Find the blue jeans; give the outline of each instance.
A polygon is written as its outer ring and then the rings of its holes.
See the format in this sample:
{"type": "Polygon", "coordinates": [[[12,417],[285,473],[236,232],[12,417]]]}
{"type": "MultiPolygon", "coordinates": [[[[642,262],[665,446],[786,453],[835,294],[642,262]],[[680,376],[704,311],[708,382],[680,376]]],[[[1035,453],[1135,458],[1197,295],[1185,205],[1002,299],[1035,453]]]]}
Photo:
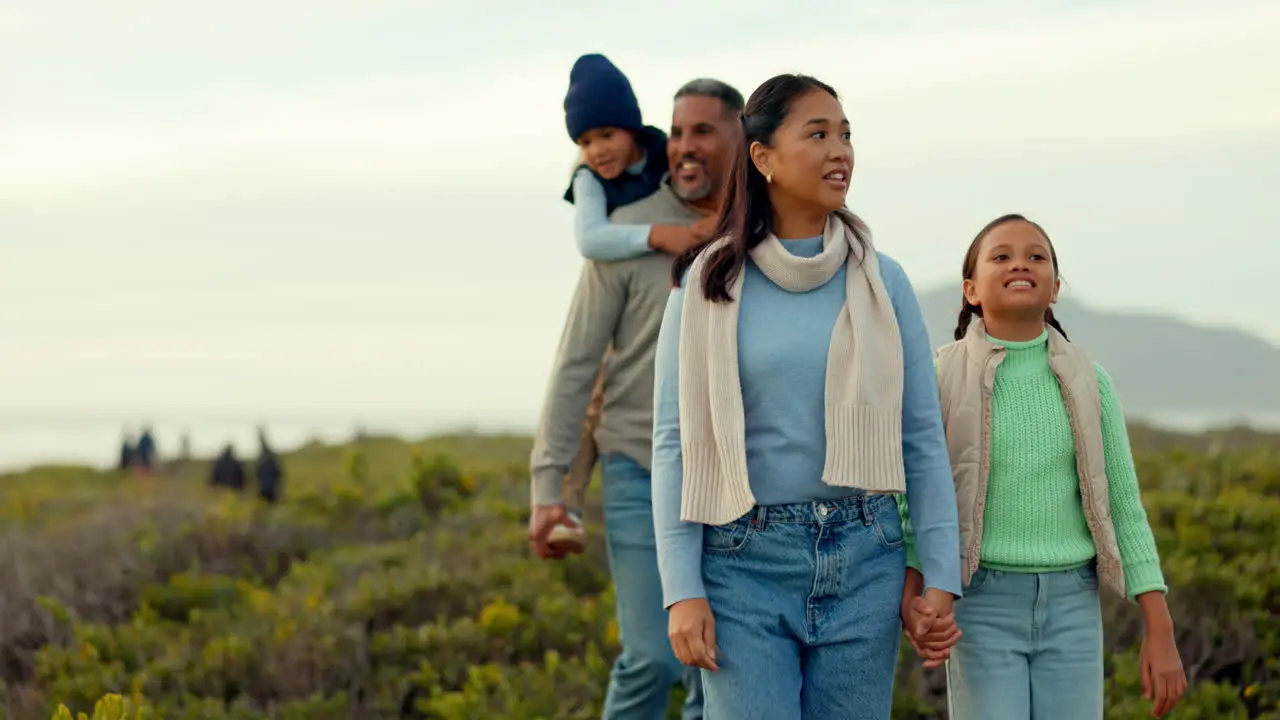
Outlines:
{"type": "Polygon", "coordinates": [[[893,496],[859,494],[842,500],[758,507],[727,525],[705,527],[702,559],[704,583],[715,624],[718,672],[702,671],[707,716],[716,720],[889,720],[895,667],[901,629],[899,610],[905,570],[903,531],[893,496]]]}
{"type": "Polygon", "coordinates": [[[1103,716],[1103,631],[1096,571],[1091,563],[1072,570],[1042,573],[1003,572],[980,567],[973,576],[963,598],[955,602],[956,621],[964,633],[946,666],[951,720],[1101,720],[1103,716]]]}
{"type": "Polygon", "coordinates": [[[614,663],[606,697],[603,720],[661,720],[665,718],[674,686],[683,680],[686,690],[683,720],[702,719],[702,689],[697,669],[684,667],[674,655],[668,636],[668,615],[664,609],[657,557],[653,517],[650,472],[626,455],[611,453],[601,458],[607,552],[616,595],[616,613],[622,650],[614,663]]]}

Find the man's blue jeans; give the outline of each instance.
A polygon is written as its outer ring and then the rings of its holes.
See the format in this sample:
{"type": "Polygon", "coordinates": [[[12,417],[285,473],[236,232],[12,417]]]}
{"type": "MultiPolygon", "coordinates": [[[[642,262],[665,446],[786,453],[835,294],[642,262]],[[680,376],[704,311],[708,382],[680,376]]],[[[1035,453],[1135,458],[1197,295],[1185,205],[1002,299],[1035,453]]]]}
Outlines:
{"type": "Polygon", "coordinates": [[[683,666],[674,655],[668,636],[668,617],[663,605],[654,531],[650,472],[634,460],[624,455],[613,453],[601,457],[606,537],[610,568],[616,593],[616,613],[622,650],[613,667],[602,720],[661,720],[665,718],[673,686],[683,680],[687,692],[683,715],[684,720],[698,720],[703,717],[700,675],[697,669],[683,666]]]}

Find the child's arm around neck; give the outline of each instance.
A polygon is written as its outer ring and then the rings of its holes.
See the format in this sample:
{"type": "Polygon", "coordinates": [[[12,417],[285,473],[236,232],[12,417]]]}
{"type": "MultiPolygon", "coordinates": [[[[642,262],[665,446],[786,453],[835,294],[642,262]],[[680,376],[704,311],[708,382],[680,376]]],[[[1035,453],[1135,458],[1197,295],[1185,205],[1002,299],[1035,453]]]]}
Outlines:
{"type": "Polygon", "coordinates": [[[574,230],[575,240],[582,256],[591,260],[611,261],[636,258],[654,251],[650,245],[651,225],[634,225],[614,224],[609,221],[605,191],[599,179],[588,168],[581,168],[574,173],[573,190],[575,211],[574,230]]]}
{"type": "Polygon", "coordinates": [[[586,168],[577,171],[573,186],[575,197],[575,240],[582,255],[588,260],[609,261],[632,259],[654,252],[661,252],[675,257],[693,245],[709,238],[714,228],[715,217],[709,217],[691,226],[648,224],[625,224],[610,222],[607,212],[607,203],[601,182],[586,168]]]}

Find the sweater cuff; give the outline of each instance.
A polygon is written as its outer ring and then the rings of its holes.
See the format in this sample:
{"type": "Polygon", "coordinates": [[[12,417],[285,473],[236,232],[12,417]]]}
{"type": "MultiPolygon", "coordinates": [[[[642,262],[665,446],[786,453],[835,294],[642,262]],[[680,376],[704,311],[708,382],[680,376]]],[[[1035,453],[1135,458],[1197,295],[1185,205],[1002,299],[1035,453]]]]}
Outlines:
{"type": "Polygon", "coordinates": [[[1158,561],[1150,561],[1124,567],[1126,590],[1130,600],[1134,600],[1139,595],[1147,592],[1156,591],[1167,593],[1168,589],[1164,579],[1160,565],[1158,561]]]}
{"type": "Polygon", "coordinates": [[[956,551],[958,541],[954,528],[939,527],[919,532],[916,537],[916,545],[919,551],[923,551],[918,560],[923,577],[925,589],[935,589],[950,593],[957,598],[963,597],[959,555],[956,551]]]}
{"type": "Polygon", "coordinates": [[[656,252],[650,245],[649,241],[652,225],[638,225],[629,239],[629,250],[632,257],[638,257],[652,252],[656,252]]]}
{"type": "Polygon", "coordinates": [[[684,600],[706,598],[705,589],[701,575],[701,569],[700,564],[685,564],[687,565],[667,569],[667,573],[663,576],[664,594],[663,603],[664,609],[669,610],[671,606],[684,600]]]}
{"type": "Polygon", "coordinates": [[[563,474],[553,468],[535,473],[532,478],[531,491],[531,498],[533,506],[548,506],[563,505],[563,474]]]}

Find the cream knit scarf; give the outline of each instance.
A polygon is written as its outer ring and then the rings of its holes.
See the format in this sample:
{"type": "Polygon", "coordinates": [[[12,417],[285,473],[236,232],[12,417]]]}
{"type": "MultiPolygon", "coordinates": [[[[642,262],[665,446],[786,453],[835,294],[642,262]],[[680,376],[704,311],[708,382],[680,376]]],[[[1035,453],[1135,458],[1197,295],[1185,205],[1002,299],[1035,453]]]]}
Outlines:
{"type": "MultiPolygon", "coordinates": [[[[903,355],[896,315],[880,274],[876,252],[868,239],[864,250],[852,232],[853,217],[845,210],[829,216],[821,253],[808,259],[792,255],[772,232],[749,253],[768,279],[790,292],[806,292],[827,283],[847,262],[847,297],[831,336],[826,375],[826,454],[822,479],[825,484],[881,493],[899,493],[905,491],[901,423],[903,384],[903,355]]],[[[731,302],[706,301],[700,283],[707,256],[729,240],[722,239],[698,255],[690,268],[684,294],[679,351],[679,414],[683,463],[682,520],[719,525],[739,518],[756,504],[747,476],[744,413],[739,374],[737,332],[744,271],[739,271],[730,290],[731,302]]]]}

